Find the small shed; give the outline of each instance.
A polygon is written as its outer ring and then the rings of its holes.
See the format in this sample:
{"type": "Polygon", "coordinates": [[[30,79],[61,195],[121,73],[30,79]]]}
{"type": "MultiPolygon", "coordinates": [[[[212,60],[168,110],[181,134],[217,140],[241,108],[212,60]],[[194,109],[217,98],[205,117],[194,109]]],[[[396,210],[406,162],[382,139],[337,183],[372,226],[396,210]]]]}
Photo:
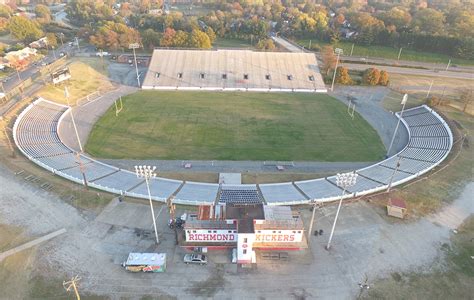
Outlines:
{"type": "Polygon", "coordinates": [[[406,203],[403,199],[399,198],[392,198],[388,200],[387,209],[387,215],[403,219],[405,217],[407,209],[406,203]]]}

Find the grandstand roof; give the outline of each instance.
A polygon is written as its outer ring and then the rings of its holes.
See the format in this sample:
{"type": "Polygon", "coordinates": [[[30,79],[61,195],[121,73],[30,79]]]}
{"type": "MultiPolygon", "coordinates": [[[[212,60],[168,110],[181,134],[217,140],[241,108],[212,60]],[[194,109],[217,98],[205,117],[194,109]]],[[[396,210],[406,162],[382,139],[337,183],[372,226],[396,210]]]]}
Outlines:
{"type": "Polygon", "coordinates": [[[146,76],[142,85],[143,89],[221,90],[278,91],[321,92],[327,92],[318,67],[316,58],[313,53],[265,52],[259,52],[247,50],[193,50],[155,49],[146,76]]]}

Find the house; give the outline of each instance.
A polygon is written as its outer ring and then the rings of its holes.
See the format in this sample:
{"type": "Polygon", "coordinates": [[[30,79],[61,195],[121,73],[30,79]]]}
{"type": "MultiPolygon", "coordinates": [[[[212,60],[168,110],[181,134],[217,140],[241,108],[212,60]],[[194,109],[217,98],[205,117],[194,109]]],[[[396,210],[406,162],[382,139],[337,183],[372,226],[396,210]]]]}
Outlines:
{"type": "Polygon", "coordinates": [[[39,49],[43,48],[47,48],[48,43],[47,38],[48,37],[43,37],[39,39],[30,43],[29,46],[32,48],[39,49]]]}
{"type": "Polygon", "coordinates": [[[27,47],[20,50],[14,51],[13,51],[6,53],[4,57],[3,56],[3,61],[6,65],[10,66],[11,62],[16,61],[27,62],[32,56],[36,56],[37,54],[37,50],[29,47],[27,47]]]}

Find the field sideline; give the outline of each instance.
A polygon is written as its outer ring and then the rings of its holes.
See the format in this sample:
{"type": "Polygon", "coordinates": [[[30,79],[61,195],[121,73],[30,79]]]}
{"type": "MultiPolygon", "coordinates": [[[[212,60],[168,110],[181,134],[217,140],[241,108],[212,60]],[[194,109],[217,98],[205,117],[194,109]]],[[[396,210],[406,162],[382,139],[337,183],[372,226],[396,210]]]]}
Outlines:
{"type": "Polygon", "coordinates": [[[314,161],[376,161],[383,157],[385,149],[375,130],[357,113],[353,121],[348,115],[346,106],[330,96],[323,94],[283,93],[205,92],[183,92],[141,91],[123,98],[124,109],[117,118],[115,114],[115,106],[111,107],[94,126],[86,145],[86,151],[99,158],[155,159],[186,160],[265,160],[314,161]]]}

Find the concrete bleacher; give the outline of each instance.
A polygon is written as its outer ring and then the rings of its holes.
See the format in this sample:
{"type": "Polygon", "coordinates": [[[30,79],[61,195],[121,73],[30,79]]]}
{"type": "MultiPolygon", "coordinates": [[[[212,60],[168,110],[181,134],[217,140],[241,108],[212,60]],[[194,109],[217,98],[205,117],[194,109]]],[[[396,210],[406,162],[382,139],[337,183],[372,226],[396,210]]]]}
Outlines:
{"type": "Polygon", "coordinates": [[[259,52],[247,50],[201,50],[155,49],[146,75],[142,85],[142,89],[185,90],[219,90],[282,91],[323,92],[327,91],[320,73],[315,55],[311,53],[265,52],[259,52]]]}
{"type": "MultiPolygon", "coordinates": [[[[32,161],[55,174],[83,185],[83,171],[86,176],[87,183],[92,187],[113,193],[148,199],[148,192],[143,178],[137,178],[134,172],[117,168],[97,161],[85,155],[79,155],[62,143],[57,133],[62,117],[69,112],[69,107],[39,99],[25,109],[18,117],[14,125],[13,133],[15,142],[22,153],[32,161]],[[83,167],[81,172],[79,157],[83,167]]],[[[409,141],[405,148],[397,154],[371,166],[355,171],[360,175],[355,185],[349,188],[344,197],[358,196],[386,189],[389,184],[395,186],[413,179],[429,171],[442,162],[450,152],[453,142],[451,130],[444,120],[435,112],[426,106],[405,110],[402,120],[409,133],[409,141]]],[[[175,203],[194,205],[215,203],[217,201],[223,203],[266,203],[270,205],[287,205],[308,203],[314,201],[331,201],[339,198],[343,190],[335,185],[335,175],[325,178],[286,183],[237,185],[190,182],[160,178],[150,179],[150,190],[152,198],[157,201],[165,201],[172,196],[175,203]]]]}

